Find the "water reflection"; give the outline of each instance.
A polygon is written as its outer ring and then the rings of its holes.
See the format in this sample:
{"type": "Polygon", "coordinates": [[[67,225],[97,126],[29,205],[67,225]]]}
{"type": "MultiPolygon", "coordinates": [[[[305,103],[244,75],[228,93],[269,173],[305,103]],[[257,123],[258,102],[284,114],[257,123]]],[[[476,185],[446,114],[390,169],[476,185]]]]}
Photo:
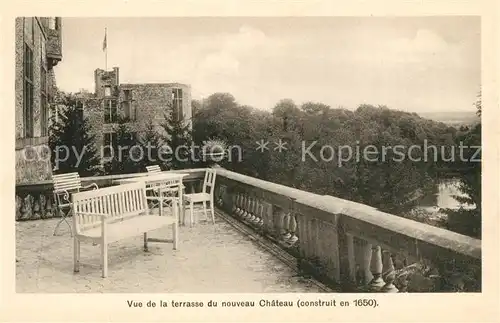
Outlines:
{"type": "MultiPolygon", "coordinates": [[[[460,203],[452,196],[465,196],[459,189],[459,179],[453,178],[449,179],[439,180],[433,187],[433,188],[424,195],[419,202],[419,208],[428,209],[432,209],[437,211],[441,208],[445,208],[456,209],[460,208],[460,203]]],[[[474,208],[474,206],[463,206],[466,208],[474,208]]]]}

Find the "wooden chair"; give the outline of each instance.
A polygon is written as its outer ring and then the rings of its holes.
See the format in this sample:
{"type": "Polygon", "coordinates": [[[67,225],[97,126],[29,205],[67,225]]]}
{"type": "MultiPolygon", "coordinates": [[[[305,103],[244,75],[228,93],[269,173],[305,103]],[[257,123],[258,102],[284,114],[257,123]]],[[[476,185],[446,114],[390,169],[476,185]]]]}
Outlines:
{"type": "Polygon", "coordinates": [[[190,213],[190,224],[193,225],[194,211],[194,205],[199,203],[203,203],[203,211],[208,221],[207,207],[207,203],[210,203],[210,208],[212,220],[212,223],[215,224],[214,199],[214,190],[216,174],[216,169],[207,169],[206,171],[202,188],[202,192],[199,193],[183,194],[184,204],[185,206],[189,205],[190,213]]]}
{"type": "Polygon", "coordinates": [[[98,185],[94,183],[87,186],[82,186],[80,176],[76,171],[71,173],[52,175],[54,189],[53,193],[54,195],[54,199],[57,205],[58,211],[60,213],[61,217],[54,230],[53,235],[56,235],[57,230],[62,222],[66,222],[69,227],[71,231],[71,236],[73,236],[72,227],[65,217],[68,217],[72,211],[70,198],[72,194],[79,192],[83,190],[94,189],[98,189],[98,185]]]}
{"type": "Polygon", "coordinates": [[[166,216],[150,215],[147,200],[145,182],[137,182],[129,184],[125,184],[84,192],[76,193],[72,195],[74,238],[74,271],[79,273],[80,259],[80,242],[87,242],[101,245],[101,259],[102,277],[106,277],[108,269],[108,245],[119,240],[143,234],[144,240],[144,250],[147,251],[149,242],[172,243],[175,250],[178,246],[178,212],[174,211],[166,216]],[[147,233],[165,226],[172,226],[173,234],[172,239],[148,238],[147,233]]]}

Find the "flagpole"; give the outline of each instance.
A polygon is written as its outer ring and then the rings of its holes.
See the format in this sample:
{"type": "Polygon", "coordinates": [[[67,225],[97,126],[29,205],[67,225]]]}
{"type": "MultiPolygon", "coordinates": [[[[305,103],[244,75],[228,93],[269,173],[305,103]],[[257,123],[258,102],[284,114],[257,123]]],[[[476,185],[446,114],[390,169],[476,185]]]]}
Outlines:
{"type": "Polygon", "coordinates": [[[108,48],[107,43],[107,29],[105,26],[105,43],[106,41],[105,48],[105,71],[107,71],[107,46],[108,48]]]}

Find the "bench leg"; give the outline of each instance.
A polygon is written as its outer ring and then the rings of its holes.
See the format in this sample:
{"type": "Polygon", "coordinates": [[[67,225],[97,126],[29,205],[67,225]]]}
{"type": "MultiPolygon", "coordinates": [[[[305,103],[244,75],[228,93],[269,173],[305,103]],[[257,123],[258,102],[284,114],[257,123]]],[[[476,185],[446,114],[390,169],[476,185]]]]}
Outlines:
{"type": "Polygon", "coordinates": [[[173,249],[176,250],[177,250],[178,246],[178,222],[176,222],[172,225],[173,237],[173,249]]]}
{"type": "Polygon", "coordinates": [[[210,202],[211,211],[212,219],[213,224],[215,225],[215,217],[214,206],[214,202],[212,199],[210,202]]]}
{"type": "Polygon", "coordinates": [[[192,227],[194,224],[194,210],[193,201],[190,201],[190,226],[192,227]]]}
{"type": "Polygon", "coordinates": [[[147,234],[145,231],[144,236],[144,251],[147,252],[148,250],[148,246],[147,242],[148,242],[147,234]]]}
{"type": "Polygon", "coordinates": [[[206,220],[208,221],[207,205],[207,202],[205,201],[203,201],[203,210],[206,220]]]}
{"type": "Polygon", "coordinates": [[[103,243],[101,245],[101,257],[102,273],[102,277],[105,278],[107,277],[108,268],[107,249],[107,244],[104,240],[103,243]]]}
{"type": "Polygon", "coordinates": [[[74,243],[74,272],[79,272],[80,260],[80,242],[76,236],[73,237],[74,243]]]}

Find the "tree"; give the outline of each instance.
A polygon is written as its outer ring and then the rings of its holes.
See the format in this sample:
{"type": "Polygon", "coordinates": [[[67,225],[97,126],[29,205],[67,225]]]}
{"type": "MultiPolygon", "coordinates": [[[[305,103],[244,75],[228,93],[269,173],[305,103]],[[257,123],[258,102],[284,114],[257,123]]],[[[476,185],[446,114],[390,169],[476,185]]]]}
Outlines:
{"type": "MultiPolygon", "coordinates": [[[[474,237],[481,238],[481,221],[482,217],[481,210],[481,155],[479,150],[481,146],[481,123],[479,122],[466,132],[461,134],[457,138],[456,146],[468,147],[463,152],[463,156],[455,156],[455,159],[450,168],[458,175],[459,180],[458,189],[462,194],[454,197],[461,205],[459,209],[443,209],[442,211],[448,215],[447,227],[451,230],[474,237]]],[[[481,115],[481,95],[479,94],[478,99],[475,104],[478,115],[481,115]]]]}
{"type": "Polygon", "coordinates": [[[83,115],[82,104],[71,94],[60,93],[59,98],[57,102],[58,108],[52,107],[52,112],[51,121],[49,129],[49,146],[52,152],[51,157],[51,161],[55,168],[55,173],[59,173],[78,172],[80,176],[91,176],[101,174],[101,165],[100,158],[95,145],[95,140],[94,136],[90,134],[90,126],[87,119],[83,115]]]}
{"type": "Polygon", "coordinates": [[[114,133],[116,139],[112,146],[111,160],[107,161],[104,166],[106,174],[126,174],[138,172],[142,170],[142,157],[137,147],[139,147],[135,133],[131,129],[129,125],[130,120],[127,118],[119,117],[117,125],[114,133]]]}
{"type": "Polygon", "coordinates": [[[190,128],[189,120],[185,120],[182,118],[178,118],[172,108],[167,110],[171,112],[165,114],[165,120],[161,125],[165,131],[164,145],[166,145],[172,153],[172,157],[163,163],[168,169],[183,169],[190,168],[194,165],[194,161],[192,157],[193,142],[192,139],[192,132],[190,128]]]}
{"type": "Polygon", "coordinates": [[[162,145],[162,138],[158,131],[157,126],[150,119],[145,127],[145,131],[139,139],[139,147],[143,154],[142,161],[138,163],[138,167],[145,171],[146,166],[156,165],[160,165],[163,163],[160,159],[159,153],[160,148],[162,145]]]}

